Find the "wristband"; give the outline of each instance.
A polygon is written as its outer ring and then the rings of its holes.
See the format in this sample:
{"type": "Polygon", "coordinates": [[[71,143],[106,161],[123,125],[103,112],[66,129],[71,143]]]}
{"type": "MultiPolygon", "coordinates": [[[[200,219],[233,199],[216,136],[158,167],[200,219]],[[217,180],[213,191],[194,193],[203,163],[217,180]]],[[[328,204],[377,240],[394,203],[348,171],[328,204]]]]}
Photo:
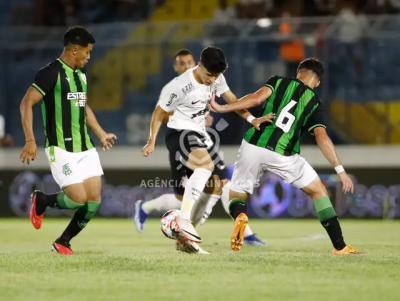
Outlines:
{"type": "Polygon", "coordinates": [[[251,116],[248,116],[246,120],[247,120],[248,123],[249,121],[250,125],[254,119],[256,119],[253,115],[249,115],[251,116]]]}
{"type": "Polygon", "coordinates": [[[34,142],[36,140],[28,140],[25,142],[34,142]]]}
{"type": "Polygon", "coordinates": [[[344,167],[342,165],[338,165],[340,166],[337,166],[334,168],[337,174],[341,173],[345,171],[344,167]]]}

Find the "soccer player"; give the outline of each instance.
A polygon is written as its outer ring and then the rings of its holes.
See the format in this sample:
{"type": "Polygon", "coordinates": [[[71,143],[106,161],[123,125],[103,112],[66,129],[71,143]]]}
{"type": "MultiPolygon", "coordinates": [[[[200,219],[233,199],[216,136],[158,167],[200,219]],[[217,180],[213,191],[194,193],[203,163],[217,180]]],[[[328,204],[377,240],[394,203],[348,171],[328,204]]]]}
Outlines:
{"type": "MultiPolygon", "coordinates": [[[[227,103],[237,102],[237,98],[230,90],[223,75],[227,68],[226,58],[221,49],[214,47],[208,47],[202,50],[200,61],[197,67],[189,69],[170,83],[160,99],[152,117],[149,141],[142,150],[143,155],[147,157],[154,151],[156,138],[163,120],[168,112],[174,111],[167,125],[166,143],[170,156],[170,162],[178,161],[187,168],[188,178],[185,184],[178,222],[182,237],[186,242],[200,243],[201,239],[191,221],[192,208],[199,199],[214,169],[214,162],[219,162],[218,154],[211,151],[213,144],[205,129],[205,116],[208,112],[207,104],[215,95],[223,97],[227,103]]],[[[238,112],[243,118],[249,120],[255,127],[259,127],[260,123],[270,120],[268,114],[262,118],[255,119],[246,109],[238,112]]]]}
{"type": "Polygon", "coordinates": [[[353,192],[354,186],[337,156],[334,146],[326,131],[321,103],[313,89],[319,86],[324,72],[323,63],[310,57],[300,63],[297,70],[297,78],[274,76],[267,81],[258,91],[242,98],[234,104],[220,105],[212,100],[209,106],[212,111],[224,113],[253,107],[264,103],[260,116],[268,114],[275,114],[275,118],[272,122],[261,124],[262,131],[249,130],[245,135],[239,151],[232,179],[230,198],[230,214],[236,220],[231,240],[232,250],[239,251],[243,243],[243,232],[248,223],[248,218],[246,214],[246,201],[253,192],[254,185],[261,171],[269,171],[281,177],[285,182],[290,183],[295,187],[301,189],[313,199],[315,208],[318,218],[328,234],[334,247],[333,254],[360,254],[355,249],[345,243],[337,216],[328,196],[326,189],[315,171],[300,154],[300,139],[305,130],[314,135],[317,143],[322,153],[336,171],[341,181],[343,193],[353,192]]]}
{"type": "MultiPolygon", "coordinates": [[[[160,212],[165,212],[172,209],[176,209],[180,208],[184,190],[182,184],[187,175],[187,168],[178,168],[180,162],[173,158],[170,162],[172,178],[176,184],[174,187],[174,193],[168,194],[164,194],[154,199],[145,202],[140,200],[136,203],[134,219],[136,228],[141,233],[144,229],[144,224],[150,213],[155,211],[160,212]]],[[[213,174],[218,177],[216,183],[221,180],[227,183],[222,188],[210,186],[206,187],[198,202],[196,209],[193,211],[192,218],[196,228],[204,223],[212,211],[220,198],[226,211],[229,215],[229,192],[230,184],[224,163],[220,160],[214,169],[213,174]]],[[[189,69],[195,67],[195,60],[192,53],[186,49],[181,49],[176,53],[173,67],[177,74],[181,75],[189,69]]],[[[265,245],[251,230],[249,225],[245,230],[244,239],[244,244],[261,245],[265,245]]],[[[175,80],[171,80],[162,90],[159,99],[159,103],[163,98],[168,97],[168,88],[175,80]]],[[[213,119],[211,115],[207,113],[206,118],[206,127],[211,127],[213,119]]],[[[174,111],[172,111],[164,116],[163,124],[166,124],[174,111]]],[[[217,149],[214,150],[218,153],[217,149]]]]}
{"type": "Polygon", "coordinates": [[[81,27],[72,27],[65,33],[63,41],[64,49],[60,57],[40,70],[37,74],[32,85],[27,91],[20,105],[22,121],[26,142],[21,154],[22,163],[38,160],[37,147],[33,131],[33,106],[41,101],[43,120],[46,139],[45,151],[54,179],[62,189],[59,193],[48,195],[40,191],[32,192],[31,201],[30,219],[35,229],[40,229],[46,207],[75,210],[73,218],[63,233],[52,243],[52,250],[64,255],[72,255],[70,241],[83,230],[99,208],[101,201],[101,177],[103,173],[98,154],[88,133],[88,126],[98,137],[104,150],[109,150],[117,138],[114,134],[105,132],[98,123],[92,111],[86,102],[87,98],[87,79],[84,67],[89,60],[95,41],[94,37],[85,29],[81,27]]]}

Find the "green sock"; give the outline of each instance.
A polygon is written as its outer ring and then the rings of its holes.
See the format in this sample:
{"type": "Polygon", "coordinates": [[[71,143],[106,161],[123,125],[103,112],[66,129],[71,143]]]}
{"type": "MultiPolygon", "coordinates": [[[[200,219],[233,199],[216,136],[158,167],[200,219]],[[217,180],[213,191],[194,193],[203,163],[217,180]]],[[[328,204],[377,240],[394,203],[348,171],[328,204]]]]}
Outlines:
{"type": "Polygon", "coordinates": [[[314,201],[314,204],[315,208],[318,218],[321,222],[336,216],[336,213],[334,209],[328,196],[325,196],[321,198],[314,201]]]}
{"type": "Polygon", "coordinates": [[[240,215],[242,213],[246,213],[247,205],[246,207],[246,203],[243,199],[237,198],[235,198],[231,200],[229,204],[229,212],[232,218],[235,220],[239,214],[240,215]]]}
{"type": "Polygon", "coordinates": [[[60,209],[66,209],[75,210],[81,208],[85,206],[85,204],[80,204],[75,202],[71,199],[67,197],[67,195],[63,192],[61,192],[57,194],[57,203],[56,207],[60,209]]]}
{"type": "Polygon", "coordinates": [[[93,218],[99,207],[101,202],[86,201],[88,202],[82,207],[76,210],[75,214],[71,221],[63,233],[60,238],[61,239],[68,242],[85,228],[88,222],[93,218]]]}
{"type": "Polygon", "coordinates": [[[314,201],[315,208],[318,218],[323,226],[327,232],[335,249],[339,250],[343,249],[346,245],[343,237],[341,227],[339,222],[335,211],[328,196],[325,196],[321,198],[314,201]]]}

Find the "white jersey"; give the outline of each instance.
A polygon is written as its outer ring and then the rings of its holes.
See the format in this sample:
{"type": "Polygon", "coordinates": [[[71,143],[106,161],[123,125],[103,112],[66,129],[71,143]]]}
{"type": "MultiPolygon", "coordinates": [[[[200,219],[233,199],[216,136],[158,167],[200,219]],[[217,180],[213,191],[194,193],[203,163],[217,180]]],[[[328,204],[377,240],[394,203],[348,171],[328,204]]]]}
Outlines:
{"type": "Polygon", "coordinates": [[[174,79],[163,88],[159,98],[158,104],[164,111],[169,112],[174,111],[174,114],[170,117],[167,125],[169,128],[181,130],[191,130],[207,136],[205,126],[205,117],[208,112],[207,105],[212,98],[216,95],[219,97],[230,89],[229,88],[222,73],[211,86],[208,86],[198,83],[194,77],[193,72],[197,67],[197,66],[188,70],[180,76],[174,79]]]}

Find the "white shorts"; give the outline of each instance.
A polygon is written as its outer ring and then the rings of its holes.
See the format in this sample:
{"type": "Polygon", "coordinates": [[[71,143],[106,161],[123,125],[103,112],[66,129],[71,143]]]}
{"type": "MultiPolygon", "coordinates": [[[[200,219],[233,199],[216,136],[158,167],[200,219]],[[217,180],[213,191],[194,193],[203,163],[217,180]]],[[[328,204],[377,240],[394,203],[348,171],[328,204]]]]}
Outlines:
{"type": "Polygon", "coordinates": [[[295,187],[300,189],[306,187],[318,177],[317,173],[315,171],[305,159],[297,154],[292,156],[284,156],[275,152],[251,144],[243,140],[239,150],[231,182],[231,190],[242,193],[246,192],[252,195],[254,187],[258,184],[259,179],[264,172],[265,171],[269,171],[281,177],[286,183],[290,183],[295,187]]]}
{"type": "Polygon", "coordinates": [[[73,153],[54,146],[53,148],[52,146],[45,149],[45,152],[50,165],[51,171],[54,178],[57,183],[62,189],[70,185],[80,183],[89,178],[103,175],[103,171],[100,162],[99,156],[95,148],[82,152],[73,153]]]}

